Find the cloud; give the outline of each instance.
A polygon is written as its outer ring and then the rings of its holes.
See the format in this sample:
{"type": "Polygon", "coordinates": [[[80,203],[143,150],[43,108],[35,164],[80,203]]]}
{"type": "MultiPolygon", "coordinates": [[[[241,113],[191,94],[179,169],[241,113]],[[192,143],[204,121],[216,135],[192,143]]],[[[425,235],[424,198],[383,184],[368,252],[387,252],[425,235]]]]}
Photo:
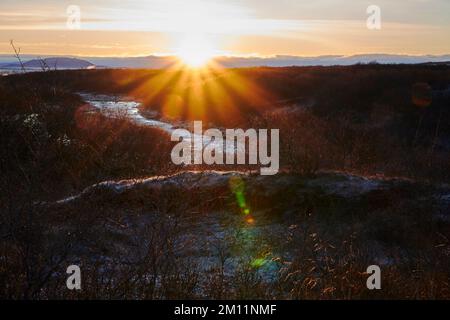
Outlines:
{"type": "MultiPolygon", "coordinates": [[[[281,54],[303,54],[308,55],[331,54],[348,54],[358,52],[373,52],[444,53],[450,51],[450,0],[376,0],[382,11],[382,30],[370,32],[366,27],[366,7],[374,2],[370,0],[317,0],[313,1],[285,0],[132,0],[125,1],[113,0],[90,1],[86,0],[1,0],[0,5],[0,30],[4,36],[0,41],[11,38],[25,39],[29,42],[38,42],[42,34],[33,34],[36,38],[30,40],[31,31],[35,30],[67,32],[67,5],[75,3],[81,7],[81,29],[92,33],[77,41],[77,46],[93,42],[99,43],[91,50],[105,54],[120,54],[118,47],[131,48],[127,53],[150,54],[140,50],[137,38],[131,47],[129,38],[136,34],[153,33],[151,46],[145,45],[154,52],[169,52],[173,47],[160,37],[155,37],[154,33],[175,38],[181,33],[205,32],[218,37],[223,43],[219,49],[224,52],[257,53],[262,55],[281,54]],[[106,44],[104,39],[115,33],[116,45],[106,44]],[[105,53],[109,47],[113,47],[111,53],[105,53]]],[[[43,42],[54,41],[53,50],[63,51],[61,39],[55,38],[43,42]]],[[[74,42],[76,32],[69,35],[74,42]]],[[[145,37],[140,37],[139,41],[150,41],[145,37]]],[[[7,50],[3,45],[0,50],[7,50]]],[[[34,46],[32,50],[40,50],[34,46]]]]}

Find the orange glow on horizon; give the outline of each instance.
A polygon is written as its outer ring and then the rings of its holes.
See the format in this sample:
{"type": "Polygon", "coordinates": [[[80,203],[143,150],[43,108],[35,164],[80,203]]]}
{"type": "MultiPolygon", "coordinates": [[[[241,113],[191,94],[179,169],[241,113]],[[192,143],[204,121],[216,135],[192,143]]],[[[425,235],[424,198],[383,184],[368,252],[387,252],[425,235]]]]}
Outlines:
{"type": "Polygon", "coordinates": [[[182,62],[186,65],[191,68],[198,68],[206,66],[213,58],[215,55],[215,53],[212,42],[203,34],[189,34],[184,36],[177,51],[177,55],[182,62]]]}

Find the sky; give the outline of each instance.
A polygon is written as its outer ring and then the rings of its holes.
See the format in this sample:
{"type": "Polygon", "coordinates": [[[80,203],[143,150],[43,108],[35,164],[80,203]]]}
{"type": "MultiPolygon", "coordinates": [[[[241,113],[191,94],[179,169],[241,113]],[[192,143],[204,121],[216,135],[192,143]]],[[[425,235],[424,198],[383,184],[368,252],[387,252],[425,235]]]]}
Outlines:
{"type": "Polygon", "coordinates": [[[175,54],[192,35],[201,35],[201,44],[216,55],[261,56],[285,55],[308,56],[333,55],[350,55],[368,53],[378,53],[423,55],[428,54],[437,55],[450,53],[450,0],[251,0],[69,0],[0,0],[0,53],[11,54],[10,40],[14,39],[15,45],[20,46],[22,54],[94,56],[138,56],[175,54]],[[375,5],[380,9],[380,29],[368,28],[367,20],[375,17],[373,11],[367,12],[368,7],[375,5]],[[80,13],[78,20],[76,15],[78,8],[80,13]]]}

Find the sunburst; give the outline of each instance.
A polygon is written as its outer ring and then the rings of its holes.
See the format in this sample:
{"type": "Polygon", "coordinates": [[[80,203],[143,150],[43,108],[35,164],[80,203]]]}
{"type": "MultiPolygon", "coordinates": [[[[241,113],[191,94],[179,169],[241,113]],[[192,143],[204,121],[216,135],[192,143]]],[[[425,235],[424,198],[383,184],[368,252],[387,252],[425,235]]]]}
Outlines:
{"type": "Polygon", "coordinates": [[[194,68],[198,68],[206,66],[214,57],[216,53],[213,47],[212,41],[210,41],[206,35],[202,34],[186,34],[182,39],[179,47],[177,51],[177,55],[182,62],[189,67],[194,68]]]}

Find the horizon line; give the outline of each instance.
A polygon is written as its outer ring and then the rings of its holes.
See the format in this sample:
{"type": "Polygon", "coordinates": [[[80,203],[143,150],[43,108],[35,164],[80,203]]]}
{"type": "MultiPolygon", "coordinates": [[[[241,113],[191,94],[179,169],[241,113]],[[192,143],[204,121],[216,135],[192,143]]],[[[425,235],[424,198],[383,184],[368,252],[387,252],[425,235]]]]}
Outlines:
{"type": "MultiPolygon", "coordinates": [[[[302,59],[315,58],[330,58],[337,57],[342,58],[364,56],[394,56],[401,57],[399,56],[408,57],[437,57],[450,56],[450,52],[438,54],[424,54],[402,53],[393,53],[371,52],[363,53],[345,54],[332,54],[310,55],[275,54],[271,55],[249,54],[222,54],[214,55],[211,59],[224,58],[237,58],[260,59],[289,58],[298,58],[302,59]]],[[[73,54],[66,54],[62,55],[47,53],[24,53],[20,54],[23,56],[44,57],[42,56],[51,57],[65,57],[88,58],[147,58],[172,58],[179,56],[175,53],[154,53],[138,55],[95,55],[73,54]]],[[[14,53],[4,53],[0,52],[0,56],[10,56],[14,57],[14,53]]]]}

